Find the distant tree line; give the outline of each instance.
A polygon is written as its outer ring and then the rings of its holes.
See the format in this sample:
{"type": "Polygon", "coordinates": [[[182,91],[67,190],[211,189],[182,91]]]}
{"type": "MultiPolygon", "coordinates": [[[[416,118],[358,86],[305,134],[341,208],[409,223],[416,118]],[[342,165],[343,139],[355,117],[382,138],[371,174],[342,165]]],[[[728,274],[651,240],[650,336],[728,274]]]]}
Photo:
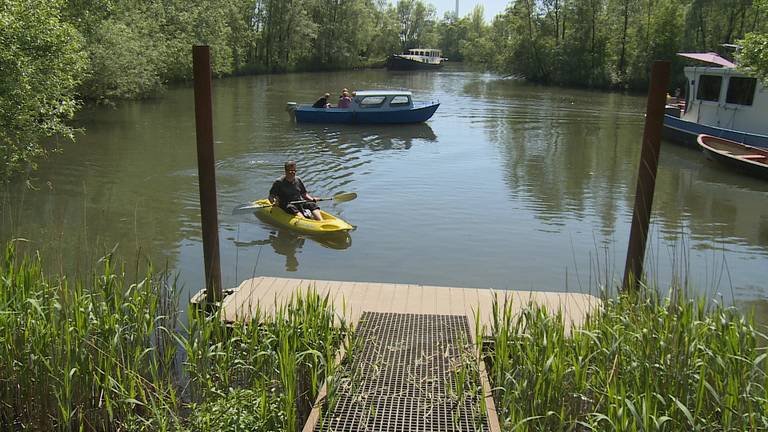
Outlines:
{"type": "Polygon", "coordinates": [[[450,12],[440,19],[427,0],[62,0],[2,0],[0,8],[0,181],[31,167],[49,151],[40,142],[46,136],[71,137],[73,132],[67,123],[85,99],[108,103],[119,99],[152,97],[161,93],[168,82],[191,80],[191,45],[211,45],[213,74],[217,76],[288,71],[342,69],[381,64],[389,54],[413,47],[440,47],[448,59],[462,61],[505,74],[516,74],[533,81],[600,88],[643,88],[647,85],[649,64],[654,58],[678,61],[673,54],[681,50],[701,51],[718,50],[723,43],[744,43],[743,61],[765,77],[768,69],[765,17],[768,7],[765,0],[511,0],[505,12],[486,24],[481,6],[461,18],[450,12]]]}
{"type": "Polygon", "coordinates": [[[503,73],[520,75],[537,82],[600,88],[645,89],[648,84],[650,65],[654,60],[671,60],[679,86],[683,60],[674,54],[683,51],[699,52],[712,51],[727,55],[728,51],[721,44],[745,44],[744,66],[758,66],[759,62],[751,60],[758,47],[756,36],[764,38],[768,27],[766,2],[749,0],[516,0],[490,24],[477,26],[471,16],[459,20],[458,26],[467,29],[465,33],[478,36],[452,42],[463,59],[503,73]]]}
{"type": "Polygon", "coordinates": [[[388,54],[424,44],[438,44],[434,31],[436,20],[434,7],[421,0],[401,0],[394,4],[382,0],[1,0],[0,5],[0,130],[0,182],[29,169],[50,150],[41,144],[44,137],[71,137],[73,132],[66,122],[73,116],[83,101],[112,102],[121,99],[145,98],[161,94],[166,83],[192,79],[191,48],[193,44],[208,44],[211,48],[214,76],[237,74],[351,68],[383,62],[388,54]]]}

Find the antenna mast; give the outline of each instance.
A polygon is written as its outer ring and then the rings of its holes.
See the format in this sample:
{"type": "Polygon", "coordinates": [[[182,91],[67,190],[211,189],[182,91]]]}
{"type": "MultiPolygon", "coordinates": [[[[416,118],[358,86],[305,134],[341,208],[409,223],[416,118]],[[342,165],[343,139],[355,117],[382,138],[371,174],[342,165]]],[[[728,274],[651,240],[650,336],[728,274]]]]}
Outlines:
{"type": "Polygon", "coordinates": [[[455,14],[457,21],[459,18],[459,0],[456,0],[455,5],[455,14]]]}

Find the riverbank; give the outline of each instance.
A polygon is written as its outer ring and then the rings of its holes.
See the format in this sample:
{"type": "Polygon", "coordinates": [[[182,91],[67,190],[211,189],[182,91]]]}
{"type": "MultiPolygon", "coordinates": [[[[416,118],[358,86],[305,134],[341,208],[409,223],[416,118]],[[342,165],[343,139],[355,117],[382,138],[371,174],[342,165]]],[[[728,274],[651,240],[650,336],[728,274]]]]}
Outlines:
{"type": "MultiPolygon", "coordinates": [[[[132,279],[118,257],[106,255],[87,279],[69,280],[42,271],[44,257],[32,253],[21,256],[11,244],[0,263],[0,361],[7,366],[0,371],[0,425],[4,428],[110,430],[206,430],[215,425],[218,430],[297,430],[325,377],[335,374],[334,358],[348,329],[325,300],[311,294],[279,309],[275,317],[262,316],[241,325],[225,326],[220,319],[191,312],[182,318],[173,276],[151,270],[132,279]]],[[[714,430],[757,430],[768,426],[765,335],[736,310],[704,300],[642,296],[604,299],[604,309],[590,316],[581,329],[566,334],[562,317],[531,306],[515,317],[509,304],[496,304],[485,343],[479,347],[486,361],[503,430],[561,430],[578,427],[660,430],[683,429],[714,430]]]]}

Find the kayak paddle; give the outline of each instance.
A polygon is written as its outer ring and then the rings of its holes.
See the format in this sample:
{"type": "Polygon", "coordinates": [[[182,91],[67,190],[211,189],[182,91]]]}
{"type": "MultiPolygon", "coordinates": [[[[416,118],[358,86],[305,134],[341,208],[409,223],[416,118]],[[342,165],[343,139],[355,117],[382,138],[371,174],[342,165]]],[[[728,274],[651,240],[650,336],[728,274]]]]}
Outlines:
{"type": "MultiPolygon", "coordinates": [[[[271,207],[273,204],[258,204],[255,202],[250,202],[252,203],[242,204],[237,206],[233,209],[232,214],[238,214],[249,213],[257,209],[271,207]]],[[[357,197],[357,193],[351,192],[349,193],[341,193],[332,197],[322,198],[317,198],[316,201],[328,201],[332,200],[338,202],[345,202],[353,200],[357,197]]],[[[312,201],[301,200],[297,201],[292,201],[291,204],[301,204],[310,202],[312,201]]]]}

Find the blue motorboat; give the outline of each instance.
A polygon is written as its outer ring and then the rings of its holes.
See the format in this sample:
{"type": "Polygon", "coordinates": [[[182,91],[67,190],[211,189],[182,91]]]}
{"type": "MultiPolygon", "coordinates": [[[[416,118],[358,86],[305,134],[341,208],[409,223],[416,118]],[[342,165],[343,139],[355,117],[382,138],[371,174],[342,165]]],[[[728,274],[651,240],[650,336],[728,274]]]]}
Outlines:
{"type": "Polygon", "coordinates": [[[420,101],[413,101],[411,92],[398,90],[367,90],[355,92],[349,107],[343,108],[336,107],[316,108],[309,104],[297,104],[289,103],[287,108],[294,113],[297,122],[323,123],[372,124],[398,124],[423,122],[431,118],[439,106],[439,101],[424,102],[420,101]]]}
{"type": "Polygon", "coordinates": [[[765,114],[768,110],[768,99],[766,89],[761,81],[738,70],[735,64],[714,53],[679,53],[678,55],[710,64],[706,66],[685,67],[684,71],[688,82],[686,89],[684,102],[674,97],[665,109],[663,134],[668,139],[695,146],[699,135],[705,134],[757,147],[768,148],[768,124],[765,120],[765,114]]]}

